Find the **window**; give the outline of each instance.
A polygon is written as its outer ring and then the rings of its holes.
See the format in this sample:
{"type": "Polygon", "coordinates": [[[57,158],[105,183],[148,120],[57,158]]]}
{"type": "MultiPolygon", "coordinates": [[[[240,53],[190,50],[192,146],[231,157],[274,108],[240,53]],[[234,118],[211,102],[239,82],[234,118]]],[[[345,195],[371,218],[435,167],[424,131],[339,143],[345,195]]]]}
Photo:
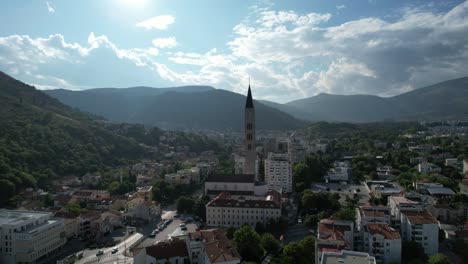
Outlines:
{"type": "Polygon", "coordinates": [[[251,144],[248,144],[248,150],[251,150],[252,148],[251,144]]]}

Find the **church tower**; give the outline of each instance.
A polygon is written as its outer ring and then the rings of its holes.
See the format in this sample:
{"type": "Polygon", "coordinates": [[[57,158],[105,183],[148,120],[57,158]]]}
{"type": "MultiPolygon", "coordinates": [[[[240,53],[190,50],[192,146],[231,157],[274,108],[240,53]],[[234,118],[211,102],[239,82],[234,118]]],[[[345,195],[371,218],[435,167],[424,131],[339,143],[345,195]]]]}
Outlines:
{"type": "Polygon", "coordinates": [[[255,124],[255,113],[251,91],[250,86],[250,82],[249,84],[248,93],[246,101],[245,110],[245,119],[244,123],[245,133],[245,157],[243,173],[247,174],[256,175],[256,147],[255,124]]]}

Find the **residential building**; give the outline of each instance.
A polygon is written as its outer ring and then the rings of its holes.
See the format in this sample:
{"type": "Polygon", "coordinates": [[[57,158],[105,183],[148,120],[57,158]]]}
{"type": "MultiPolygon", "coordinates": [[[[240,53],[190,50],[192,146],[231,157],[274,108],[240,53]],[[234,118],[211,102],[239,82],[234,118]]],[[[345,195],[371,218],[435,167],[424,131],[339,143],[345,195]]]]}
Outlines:
{"type": "Polygon", "coordinates": [[[206,205],[206,209],[207,225],[215,227],[228,227],[230,226],[239,227],[246,224],[254,228],[257,223],[258,222],[264,225],[267,224],[270,219],[278,219],[281,215],[281,195],[275,191],[270,191],[263,197],[253,197],[235,196],[228,192],[224,192],[220,194],[206,205]]]}
{"type": "Polygon", "coordinates": [[[341,250],[353,250],[354,236],[354,225],[352,221],[339,220],[330,218],[321,220],[318,225],[317,237],[315,245],[316,246],[315,250],[316,262],[314,263],[322,263],[322,257],[324,252],[341,252],[341,250]]]}
{"type": "Polygon", "coordinates": [[[255,192],[255,175],[249,175],[243,174],[237,175],[213,174],[208,176],[205,182],[205,194],[215,197],[222,192],[229,192],[234,195],[244,195],[253,196],[255,192]]]}
{"type": "Polygon", "coordinates": [[[366,185],[371,193],[376,197],[378,198],[396,195],[400,195],[401,191],[398,186],[393,183],[386,180],[382,180],[384,181],[366,181],[366,185]]]}
{"type": "Polygon", "coordinates": [[[434,164],[427,162],[422,162],[418,164],[417,167],[418,172],[424,174],[436,173],[440,173],[441,172],[441,168],[438,166],[434,164]]]}
{"type": "Polygon", "coordinates": [[[10,210],[0,209],[0,263],[34,263],[38,261],[43,260],[50,254],[59,250],[66,242],[66,235],[64,223],[62,219],[56,219],[52,218],[52,213],[48,212],[30,211],[10,210]]]}
{"type": "Polygon", "coordinates": [[[401,196],[392,196],[388,198],[388,204],[391,210],[391,214],[399,221],[401,217],[401,211],[405,210],[406,211],[420,211],[424,208],[423,207],[420,203],[417,202],[401,196]]]}
{"type": "Polygon", "coordinates": [[[432,256],[438,253],[439,229],[438,221],[426,210],[410,210],[401,210],[401,226],[400,228],[401,236],[404,240],[417,242],[424,250],[425,254],[429,256],[432,256]]]}
{"type": "MultiPolygon", "coordinates": [[[[236,154],[234,157],[234,166],[235,174],[237,175],[244,174],[245,161],[245,157],[241,155],[236,154]]],[[[255,178],[258,179],[259,167],[259,160],[260,159],[256,158],[255,165],[255,178]]]]}
{"type": "Polygon", "coordinates": [[[460,193],[467,195],[468,195],[468,179],[463,179],[459,184],[460,189],[460,193]]]}
{"type": "Polygon", "coordinates": [[[282,190],[283,192],[290,193],[293,191],[292,169],[292,165],[289,159],[287,154],[283,153],[274,153],[270,152],[267,159],[265,161],[265,180],[269,188],[273,190],[282,190]]]}
{"type": "Polygon", "coordinates": [[[241,259],[240,255],[227,237],[225,233],[222,229],[211,229],[209,230],[202,230],[188,233],[186,241],[190,263],[195,264],[236,264],[240,263],[241,259]]]}
{"type": "Polygon", "coordinates": [[[361,230],[361,227],[366,225],[368,223],[384,223],[390,225],[392,220],[390,207],[386,206],[379,205],[375,206],[365,205],[361,206],[357,209],[356,220],[357,230],[361,230]]]}
{"type": "Polygon", "coordinates": [[[104,190],[78,190],[73,193],[73,196],[79,200],[81,202],[86,202],[90,200],[99,200],[107,198],[110,198],[110,194],[108,191],[104,190]]]}
{"type": "Polygon", "coordinates": [[[415,190],[418,192],[425,194],[429,193],[427,192],[428,188],[437,188],[444,187],[442,184],[438,183],[429,182],[424,180],[419,182],[414,183],[415,190]]]}
{"type": "Polygon", "coordinates": [[[449,188],[445,187],[429,187],[431,188],[427,188],[427,192],[430,196],[438,199],[449,198],[455,195],[455,192],[449,188]]]}
{"type": "Polygon", "coordinates": [[[320,257],[321,261],[315,263],[326,264],[338,264],[342,263],[357,264],[376,264],[376,259],[372,256],[367,253],[347,250],[336,251],[324,251],[320,257]]]}
{"type": "Polygon", "coordinates": [[[288,158],[292,165],[293,164],[294,164],[301,161],[305,158],[307,152],[305,146],[304,142],[298,138],[294,137],[294,132],[289,139],[288,137],[288,158]]]}
{"type": "Polygon", "coordinates": [[[160,217],[161,211],[160,204],[154,201],[143,199],[145,198],[135,198],[127,202],[126,207],[126,212],[127,210],[126,216],[128,217],[141,219],[145,221],[150,221],[157,218],[159,215],[160,217]]]}
{"type": "Polygon", "coordinates": [[[334,163],[334,167],[328,171],[327,175],[325,177],[326,181],[342,181],[347,182],[351,180],[352,168],[351,163],[348,161],[335,161],[334,163]]]}
{"type": "Polygon", "coordinates": [[[448,158],[446,159],[445,160],[445,166],[451,166],[449,167],[459,168],[461,164],[460,163],[457,158],[448,158]]]}
{"type": "Polygon", "coordinates": [[[401,245],[402,243],[400,233],[396,230],[392,228],[386,223],[367,223],[364,227],[365,230],[364,235],[364,246],[369,254],[375,257],[377,263],[389,264],[390,263],[401,263],[401,245]]]}
{"type": "Polygon", "coordinates": [[[175,264],[181,264],[188,263],[189,257],[187,247],[185,241],[176,239],[163,242],[161,242],[151,246],[142,248],[138,248],[133,251],[133,259],[135,264],[168,264],[166,263],[175,264]]]}
{"type": "Polygon", "coordinates": [[[434,205],[429,205],[427,209],[435,218],[441,222],[449,224],[456,224],[466,220],[466,218],[468,210],[465,205],[461,205],[457,207],[452,206],[448,204],[432,204],[434,205]]]}
{"type": "Polygon", "coordinates": [[[79,216],[81,216],[77,213],[65,212],[57,212],[52,216],[55,218],[59,218],[63,219],[66,238],[69,239],[79,236],[80,227],[80,223],[79,216]]]}
{"type": "Polygon", "coordinates": [[[464,159],[463,162],[463,171],[462,171],[464,176],[468,176],[468,159],[464,159]]]}

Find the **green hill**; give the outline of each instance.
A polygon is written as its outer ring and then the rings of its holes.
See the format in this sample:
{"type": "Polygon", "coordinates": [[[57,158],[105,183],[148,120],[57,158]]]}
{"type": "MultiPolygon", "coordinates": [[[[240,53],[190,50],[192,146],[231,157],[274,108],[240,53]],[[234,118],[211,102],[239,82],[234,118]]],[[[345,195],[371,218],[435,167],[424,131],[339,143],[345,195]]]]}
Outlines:
{"type": "Polygon", "coordinates": [[[95,121],[94,117],[76,111],[33,87],[16,80],[0,71],[0,203],[3,203],[20,189],[33,186],[46,187],[54,177],[66,175],[82,175],[88,171],[106,166],[125,164],[130,160],[138,159],[148,154],[136,141],[113,133],[95,121]]]}

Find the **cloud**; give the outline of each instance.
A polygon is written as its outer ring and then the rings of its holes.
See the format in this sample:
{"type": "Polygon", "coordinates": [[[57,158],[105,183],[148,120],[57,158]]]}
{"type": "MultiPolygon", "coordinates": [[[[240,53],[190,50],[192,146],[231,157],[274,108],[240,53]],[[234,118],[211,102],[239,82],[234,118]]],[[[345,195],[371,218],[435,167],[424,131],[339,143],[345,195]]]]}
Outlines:
{"type": "Polygon", "coordinates": [[[47,0],[46,3],[47,9],[49,13],[55,13],[55,8],[51,5],[53,4],[50,4],[47,0]]]}
{"type": "Polygon", "coordinates": [[[158,48],[172,48],[176,46],[177,46],[177,42],[175,37],[168,37],[166,38],[157,38],[152,40],[153,45],[157,47],[158,48]]]}
{"type": "Polygon", "coordinates": [[[175,22],[175,18],[173,16],[167,15],[162,15],[160,16],[155,16],[137,23],[136,26],[138,27],[142,27],[148,30],[151,29],[158,29],[163,30],[167,29],[169,25],[173,24],[175,22]]]}
{"type": "Polygon", "coordinates": [[[345,8],[346,6],[343,4],[339,5],[336,5],[336,9],[340,10],[345,8]]]}

